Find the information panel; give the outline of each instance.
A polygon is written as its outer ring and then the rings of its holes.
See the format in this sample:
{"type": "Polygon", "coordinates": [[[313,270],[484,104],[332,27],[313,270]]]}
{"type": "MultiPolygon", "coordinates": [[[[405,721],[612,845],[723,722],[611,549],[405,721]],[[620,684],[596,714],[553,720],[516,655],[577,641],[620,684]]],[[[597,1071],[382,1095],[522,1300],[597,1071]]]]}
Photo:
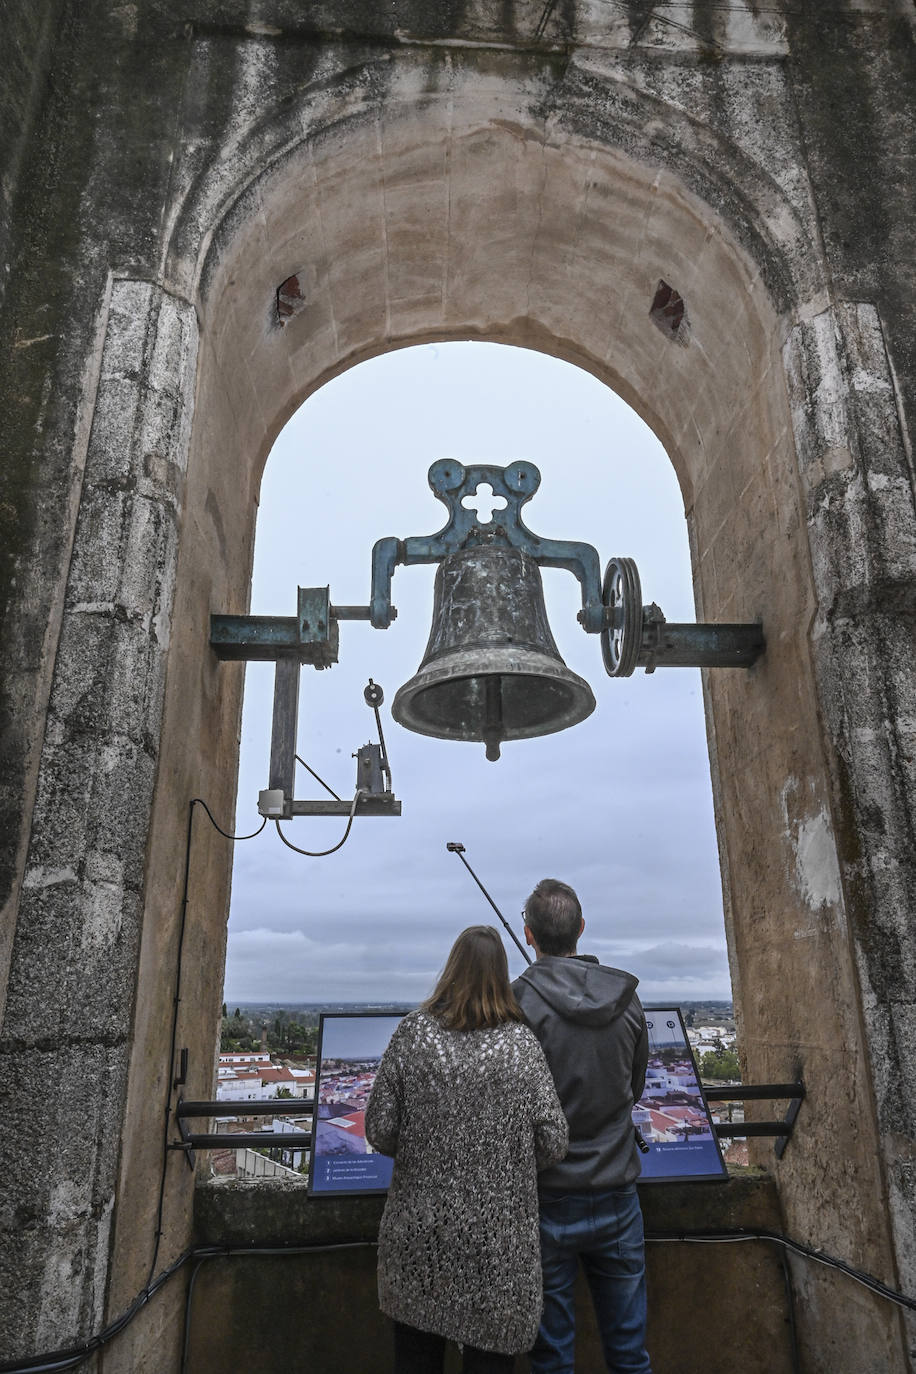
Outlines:
{"type": "Polygon", "coordinates": [[[649,1058],[644,1092],[633,1110],[634,1123],[649,1146],[648,1152],[641,1155],[642,1167],[641,1182],[681,1181],[725,1178],[726,1170],[708,1106],[700,1084],[697,1068],[679,1008],[646,1007],[645,1011],[649,1038],[649,1058]]]}
{"type": "MultiPolygon", "coordinates": [[[[393,1159],[375,1152],[365,1138],[365,1110],[381,1057],[403,1014],[369,1013],[323,1013],[320,1019],[315,1107],[308,1192],[314,1196],[328,1196],[385,1193],[391,1180],[393,1159]]],[[[727,1174],[680,1010],[675,1007],[646,1007],[649,1053],[645,1090],[633,1110],[633,1121],[650,1149],[641,1155],[641,1183],[724,1179],[727,1174]]]]}
{"type": "Polygon", "coordinates": [[[326,1013],[320,1016],[314,1116],[309,1177],[309,1194],[319,1196],[385,1193],[393,1171],[393,1159],[375,1152],[365,1138],[365,1110],[382,1054],[401,1019],[401,1014],[348,1014],[326,1013]]]}

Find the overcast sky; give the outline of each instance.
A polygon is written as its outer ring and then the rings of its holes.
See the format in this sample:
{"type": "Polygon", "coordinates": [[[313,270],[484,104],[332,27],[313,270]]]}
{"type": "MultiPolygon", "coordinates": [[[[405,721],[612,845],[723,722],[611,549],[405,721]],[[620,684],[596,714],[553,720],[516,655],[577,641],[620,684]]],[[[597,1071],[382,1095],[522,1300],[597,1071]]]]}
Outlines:
{"type": "MultiPolygon", "coordinates": [[[[258,839],[236,845],[225,994],[227,1002],[418,1001],[430,990],[457,933],[467,924],[496,921],[458,857],[445,851],[449,839],[464,842],[470,864],[520,935],[522,902],[541,876],[559,877],[578,889],[588,927],[579,948],[638,975],[644,1000],[677,1002],[730,996],[699,671],[675,668],[613,681],[604,673],[598,636],[584,634],[576,620],[580,588],[572,574],[550,569],[543,574],[552,631],[567,665],[590,682],[598,704],[589,720],[557,735],[505,744],[500,762],[487,762],[482,744],[461,744],[418,736],[396,725],[387,714],[397,689],[419,666],[430,630],[434,567],[397,568],[392,588],[399,619],[385,632],[360,622],[341,624],[339,665],[323,672],[302,668],[298,753],[343,797],[353,796],[356,748],[375,738],[374,719],[361,694],[370,676],[385,689],[383,722],[402,819],[357,819],[346,846],[329,858],[307,859],[285,849],[271,824],[258,839]]],[[[658,601],[669,620],[695,620],[683,504],[673,469],[653,433],[614,393],[582,370],[539,354],[492,344],[449,343],[392,352],[348,371],[313,395],[282,432],[264,471],[251,613],[293,615],[297,586],[329,585],[333,603],[368,603],[371,547],[379,537],[432,534],[445,524],[446,508],[429,491],[426,471],[438,457],[503,466],[519,458],[536,463],[542,487],[525,508],[524,521],[538,535],[594,543],[603,565],[615,554],[637,559],[645,602],[658,601]]],[[[257,793],[267,785],[273,666],[247,667],[237,824],[242,832],[257,825],[257,793]]],[[[302,817],[283,826],[293,842],[307,849],[326,849],[342,835],[344,820],[302,817]]],[[[327,795],[300,769],[296,797],[327,795]]],[[[507,938],[510,972],[522,972],[522,957],[507,938]]]]}
{"type": "Polygon", "coordinates": [[[328,1017],[324,1022],[321,1050],[321,1059],[337,1058],[354,1060],[381,1056],[399,1022],[400,1017],[374,1016],[347,1016],[328,1017]]]}

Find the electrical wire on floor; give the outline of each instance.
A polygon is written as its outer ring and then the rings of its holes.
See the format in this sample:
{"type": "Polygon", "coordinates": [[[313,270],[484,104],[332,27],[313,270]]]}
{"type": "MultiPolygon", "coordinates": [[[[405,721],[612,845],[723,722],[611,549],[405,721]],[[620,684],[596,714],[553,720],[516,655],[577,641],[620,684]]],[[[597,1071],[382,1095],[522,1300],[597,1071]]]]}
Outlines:
{"type": "Polygon", "coordinates": [[[124,1313],[101,1332],[80,1345],[14,1361],[0,1364],[3,1374],[49,1374],[53,1371],[63,1371],[77,1368],[120,1333],[158,1290],[192,1257],[193,1251],[185,1252],[164,1271],[144,1291],[124,1313]]]}
{"type": "MultiPolygon", "coordinates": [[[[197,1261],[190,1280],[185,1305],[185,1325],[181,1368],[182,1374],[186,1371],[189,1346],[189,1315],[197,1273],[205,1261],[219,1257],[299,1255],[357,1248],[375,1248],[376,1241],[361,1241],[325,1243],[294,1247],[237,1247],[199,1246],[189,1248],[161,1273],[151,1287],[146,1301],[173,1276],[190,1261],[197,1261]]],[[[0,1365],[3,1374],[45,1374],[77,1368],[123,1330],[143,1304],[134,1304],[105,1330],[81,1345],[24,1359],[18,1362],[5,1362],[0,1365]]]]}
{"type": "Polygon", "coordinates": [[[792,1374],[801,1374],[801,1367],[797,1325],[795,1313],[795,1298],[792,1282],[791,1270],[785,1249],[779,1249],[779,1258],[783,1279],[786,1304],[787,1318],[792,1374]]]}
{"type": "MultiPolygon", "coordinates": [[[[184,1344],[182,1371],[186,1370],[186,1358],[189,1347],[189,1318],[191,1297],[200,1263],[213,1258],[255,1256],[292,1256],[374,1246],[374,1241],[354,1241],[294,1247],[225,1247],[211,1246],[193,1247],[182,1254],[158,1277],[117,1321],[81,1346],[47,1353],[17,1362],[0,1362],[0,1374],[44,1374],[76,1368],[120,1332],[153,1295],[190,1260],[200,1261],[192,1277],[186,1301],[184,1344]]],[[[768,1242],[845,1274],[877,1295],[907,1310],[916,1311],[916,1299],[895,1290],[874,1277],[837,1258],[774,1231],[721,1228],[705,1230],[647,1231],[645,1238],[647,1244],[691,1243],[696,1244],[731,1244],[755,1241],[768,1242]]]]}
{"type": "Polygon", "coordinates": [[[292,1247],[200,1247],[195,1250],[193,1256],[197,1261],[191,1274],[185,1304],[184,1328],[180,1374],[186,1374],[190,1343],[190,1318],[194,1289],[200,1269],[207,1260],[220,1257],[243,1256],[285,1256],[336,1251],[361,1248],[376,1248],[377,1241],[352,1241],[348,1242],[338,1242],[292,1247]]]}
{"type": "Polygon", "coordinates": [[[738,1243],[750,1241],[766,1241],[783,1247],[790,1252],[839,1271],[879,1296],[906,1310],[916,1311],[916,1299],[894,1289],[873,1276],[819,1249],[805,1245],[779,1233],[764,1229],[750,1231],[742,1228],[722,1228],[707,1230],[681,1230],[669,1232],[646,1231],[645,1243],[738,1243]]]}

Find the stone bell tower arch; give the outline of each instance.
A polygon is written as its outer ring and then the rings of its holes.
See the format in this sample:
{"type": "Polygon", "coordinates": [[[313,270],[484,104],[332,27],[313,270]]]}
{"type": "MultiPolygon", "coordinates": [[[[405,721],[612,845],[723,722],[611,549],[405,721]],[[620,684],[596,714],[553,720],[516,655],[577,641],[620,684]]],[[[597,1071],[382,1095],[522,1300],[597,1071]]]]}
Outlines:
{"type": "MultiPolygon", "coordinates": [[[[750,1080],[805,1079],[808,1095],[791,1150],[775,1168],[787,1231],[912,1291],[914,1139],[907,1096],[914,948],[905,919],[913,883],[910,831],[913,670],[904,636],[916,541],[905,411],[878,301],[840,292],[796,92],[786,70],[793,33],[747,11],[709,47],[702,33],[675,53],[634,62],[624,34],[580,15],[576,44],[539,53],[512,35],[394,35],[376,43],[315,37],[301,66],[261,22],[217,36],[201,25],[182,50],[185,129],[151,240],[111,253],[80,340],[79,463],[65,576],[46,593],[58,623],[46,668],[47,710],[32,772],[8,953],[5,1044],[27,1048],[68,1036],[67,1100],[82,1102],[89,1130],[59,1134],[67,1169],[24,1181],[37,1217],[26,1243],[32,1298],[16,1305],[29,1350],[46,1350],[90,1334],[127,1307],[150,1277],[153,1237],[158,1268],[176,1259],[191,1234],[192,1177],[173,1154],[159,1193],[178,931],[187,912],[177,1043],[191,1048],[188,1096],[207,1098],[221,989],[231,852],[219,835],[199,832],[187,892],[183,887],[189,800],[200,795],[223,817],[232,813],[242,670],[218,664],[207,647],[210,612],[246,610],[260,470],[278,429],[307,395],[344,368],[385,350],[427,340],[481,338],[532,347],[580,364],[617,390],[659,434],[679,475],[690,533],[699,619],[764,622],[768,652],[752,671],[709,675],[704,685],[732,976],[750,1080]],[[83,996],[89,1029],[76,1034],[67,1008],[83,996]],[[232,59],[229,85],[216,76],[215,52],[232,59]]],[[[866,1294],[849,1302],[831,1276],[805,1270],[800,1336],[806,1369],[907,1370],[906,1339],[897,1313],[866,1294]]],[[[178,1308],[166,1294],[111,1349],[111,1368],[152,1368],[178,1308]]],[[[15,1148],[13,1178],[27,1179],[28,1156],[15,1148]]]]}

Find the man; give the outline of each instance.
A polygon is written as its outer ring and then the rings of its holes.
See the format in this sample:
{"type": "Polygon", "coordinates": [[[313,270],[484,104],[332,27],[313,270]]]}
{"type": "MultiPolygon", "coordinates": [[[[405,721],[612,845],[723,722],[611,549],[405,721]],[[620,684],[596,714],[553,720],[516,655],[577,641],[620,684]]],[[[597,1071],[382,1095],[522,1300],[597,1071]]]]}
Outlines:
{"type": "Polygon", "coordinates": [[[576,892],[562,881],[543,879],[525,903],[525,936],[537,959],[512,986],[526,1021],[543,1046],[571,1132],[568,1156],[539,1175],[541,1248],[545,1307],[536,1343],[529,1357],[532,1374],[573,1374],[575,1339],[574,1284],[580,1258],[589,1283],[608,1371],[652,1374],[645,1346],[646,1306],[643,1228],[635,1181],[641,1169],[630,1109],[643,1091],[648,1055],[648,1033],[633,974],[600,965],[594,956],[576,954],[578,940],[585,926],[576,892]]]}

